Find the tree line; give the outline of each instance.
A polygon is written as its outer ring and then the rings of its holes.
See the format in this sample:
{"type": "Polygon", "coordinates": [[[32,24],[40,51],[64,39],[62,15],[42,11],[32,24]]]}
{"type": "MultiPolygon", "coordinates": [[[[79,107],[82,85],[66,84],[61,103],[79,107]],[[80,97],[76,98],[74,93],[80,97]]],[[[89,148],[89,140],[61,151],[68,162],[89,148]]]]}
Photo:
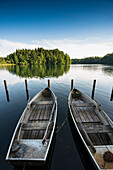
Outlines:
{"type": "Polygon", "coordinates": [[[62,51],[57,50],[59,49],[50,50],[46,50],[42,48],[40,48],[33,50],[29,49],[15,50],[17,51],[13,53],[8,55],[5,59],[5,57],[0,57],[0,63],[3,64],[15,64],[24,65],[28,64],[33,65],[52,64],[70,64],[70,58],[68,54],[64,54],[64,52],[62,51]]]}
{"type": "Polygon", "coordinates": [[[71,59],[71,63],[74,64],[106,64],[113,65],[113,53],[109,53],[111,54],[108,54],[103,57],[96,57],[98,56],[94,57],[89,57],[81,59],[78,59],[74,58],[76,59],[71,59]]]}

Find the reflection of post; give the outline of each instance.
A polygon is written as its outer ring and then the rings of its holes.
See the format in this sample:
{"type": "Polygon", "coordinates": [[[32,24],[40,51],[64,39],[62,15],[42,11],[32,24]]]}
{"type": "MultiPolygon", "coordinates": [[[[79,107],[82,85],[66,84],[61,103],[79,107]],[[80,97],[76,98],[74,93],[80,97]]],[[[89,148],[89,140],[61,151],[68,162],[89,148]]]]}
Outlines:
{"type": "Polygon", "coordinates": [[[25,78],[25,82],[26,90],[27,100],[29,100],[29,94],[28,89],[27,80],[25,78]]]}
{"type": "Polygon", "coordinates": [[[71,92],[73,89],[73,78],[71,81],[71,92]]]}
{"type": "Polygon", "coordinates": [[[48,88],[50,88],[50,80],[48,80],[48,88]]]}
{"type": "Polygon", "coordinates": [[[93,85],[92,93],[92,97],[90,98],[94,99],[94,94],[95,90],[96,80],[94,80],[93,85]]]}
{"type": "Polygon", "coordinates": [[[6,80],[4,80],[4,84],[6,93],[8,103],[10,101],[9,96],[7,85],[6,80]]]}
{"type": "Polygon", "coordinates": [[[112,89],[110,101],[112,101],[113,99],[113,87],[112,89]]]}

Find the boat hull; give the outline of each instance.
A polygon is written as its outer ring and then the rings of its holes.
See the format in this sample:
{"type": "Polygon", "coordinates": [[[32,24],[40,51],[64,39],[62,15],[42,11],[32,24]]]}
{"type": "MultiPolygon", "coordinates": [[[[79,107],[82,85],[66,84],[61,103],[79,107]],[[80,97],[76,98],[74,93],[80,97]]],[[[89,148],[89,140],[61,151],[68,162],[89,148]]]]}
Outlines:
{"type": "MultiPolygon", "coordinates": [[[[50,150],[52,141],[53,141],[54,133],[56,125],[57,115],[57,100],[53,92],[49,89],[49,90],[51,93],[53,100],[54,105],[53,103],[51,114],[50,112],[50,118],[46,121],[44,126],[42,126],[43,124],[40,124],[42,123],[42,118],[41,118],[41,123],[40,123],[37,122],[32,124],[30,122],[30,127],[26,126],[24,126],[24,129],[27,128],[27,132],[29,132],[29,128],[31,130],[35,129],[33,128],[39,129],[40,125],[41,125],[41,128],[44,128],[44,133],[47,133],[46,135],[43,134],[41,138],[39,139],[29,139],[31,138],[25,139],[19,139],[19,143],[18,146],[20,147],[19,152],[20,155],[23,154],[21,157],[18,157],[18,150],[15,152],[14,150],[14,153],[17,153],[14,157],[11,155],[14,155],[11,150],[12,150],[13,143],[19,138],[15,136],[17,136],[18,128],[19,130],[21,123],[22,125],[21,120],[22,120],[24,116],[26,121],[26,117],[24,115],[26,112],[29,106],[26,107],[18,123],[12,138],[8,151],[6,158],[6,161],[8,161],[8,163],[13,165],[16,166],[44,166],[47,160],[48,155],[50,150]],[[25,154],[22,153],[23,150],[25,150],[25,154]],[[45,130],[45,124],[47,129],[48,127],[48,132],[46,128],[45,130]],[[44,144],[43,142],[43,138],[45,139],[44,144]],[[48,134],[49,131],[49,136],[47,137],[48,134]],[[51,123],[52,121],[52,125],[51,123]],[[39,155],[39,159],[38,157],[39,155]],[[34,126],[31,126],[32,125],[34,126]],[[25,155],[26,154],[28,155],[25,155]]],[[[33,103],[37,97],[39,95],[44,92],[44,90],[46,90],[46,95],[48,99],[47,88],[39,92],[29,103],[29,105],[33,103]]],[[[38,103],[37,107],[42,108],[42,106],[45,102],[46,105],[48,102],[48,101],[45,101],[41,100],[41,105],[39,104],[38,103]]],[[[49,100],[49,105],[51,105],[52,102],[50,101],[49,100]]],[[[48,118],[44,118],[44,112],[43,113],[43,118],[46,119],[48,118]]],[[[43,107],[46,108],[47,105],[43,107]]],[[[47,112],[47,111],[45,111],[46,114],[47,112]]],[[[48,112],[49,113],[49,109],[48,112]]],[[[26,123],[25,125],[27,125],[26,123]]],[[[40,101],[39,102],[40,104],[40,101]]],[[[41,115],[41,112],[40,113],[41,115]]],[[[33,121],[34,123],[34,120],[33,121]]]]}
{"type": "Polygon", "coordinates": [[[28,167],[32,166],[30,167],[40,166],[44,166],[44,165],[46,161],[41,160],[43,161],[38,160],[32,161],[34,160],[25,160],[27,161],[23,160],[15,160],[17,161],[13,160],[7,160],[9,164],[10,164],[16,167],[17,166],[30,166],[28,167]]]}
{"type": "MultiPolygon", "coordinates": [[[[78,121],[73,115],[72,111],[71,102],[70,97],[71,99],[71,94],[72,90],[69,95],[68,102],[69,113],[70,115],[75,128],[81,144],[83,146],[83,150],[87,153],[88,158],[90,159],[90,163],[93,167],[94,169],[99,170],[100,170],[100,168],[97,163],[90,150],[86,143],[86,142],[83,137],[78,126],[77,121],[78,121]]],[[[86,95],[84,95],[88,97],[88,99],[90,98],[86,95]]],[[[93,100],[94,104],[96,104],[95,101],[94,102],[93,100]]],[[[91,102],[91,99],[90,100],[91,102]]]]}
{"type": "Polygon", "coordinates": [[[75,127],[78,126],[74,124],[77,122],[74,122],[73,118],[73,114],[72,116],[69,109],[68,117],[70,125],[70,127],[73,137],[75,144],[76,145],[82,161],[85,169],[88,170],[99,170],[99,169],[95,163],[94,162],[94,161],[89,153],[88,149],[87,148],[84,143],[84,142],[81,137],[80,132],[79,133],[78,128],[75,127]]]}

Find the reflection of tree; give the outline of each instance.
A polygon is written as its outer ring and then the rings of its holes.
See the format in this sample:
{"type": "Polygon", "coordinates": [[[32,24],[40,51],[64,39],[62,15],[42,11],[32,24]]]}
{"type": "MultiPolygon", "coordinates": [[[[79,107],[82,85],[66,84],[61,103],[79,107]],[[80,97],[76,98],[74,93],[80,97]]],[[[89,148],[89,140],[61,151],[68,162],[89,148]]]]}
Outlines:
{"type": "Polygon", "coordinates": [[[97,64],[86,64],[81,66],[84,68],[82,69],[90,71],[92,71],[90,70],[95,71],[101,68],[101,65],[97,64]]]}
{"type": "Polygon", "coordinates": [[[13,65],[11,66],[5,66],[5,70],[6,68],[10,73],[15,74],[21,77],[31,77],[29,78],[38,77],[42,78],[47,77],[58,77],[69,71],[70,66],[68,65],[38,65],[40,66],[36,65],[13,65]]]}
{"type": "Polygon", "coordinates": [[[102,68],[102,71],[106,74],[110,76],[113,76],[113,66],[106,66],[102,68]]]}

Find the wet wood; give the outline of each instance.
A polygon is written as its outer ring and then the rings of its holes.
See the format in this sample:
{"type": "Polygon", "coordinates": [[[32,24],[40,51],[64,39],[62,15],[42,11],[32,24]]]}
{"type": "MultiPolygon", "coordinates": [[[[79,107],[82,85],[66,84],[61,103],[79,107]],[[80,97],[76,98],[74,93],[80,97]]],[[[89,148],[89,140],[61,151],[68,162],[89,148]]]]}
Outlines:
{"type": "Polygon", "coordinates": [[[52,105],[53,103],[53,101],[43,101],[35,102],[36,101],[32,102],[31,106],[32,105],[52,105]]]}
{"type": "Polygon", "coordinates": [[[73,108],[77,114],[77,116],[78,114],[82,122],[100,122],[100,121],[96,114],[93,110],[92,108],[86,107],[75,107],[75,104],[73,108]]]}
{"type": "Polygon", "coordinates": [[[36,122],[34,123],[29,123],[23,124],[22,130],[32,130],[37,129],[35,130],[42,129],[46,129],[48,123],[47,122],[39,123],[41,122],[36,122]]]}
{"type": "Polygon", "coordinates": [[[74,109],[73,105],[71,106],[75,115],[77,119],[77,123],[79,128],[80,128],[81,132],[81,134],[82,132],[87,142],[91,147],[94,153],[96,152],[96,150],[94,146],[93,145],[93,144],[88,135],[82,124],[82,123],[79,117],[76,113],[74,109]]]}
{"type": "Polygon", "coordinates": [[[51,125],[52,122],[51,122],[53,115],[56,105],[55,102],[52,109],[52,110],[50,114],[50,116],[48,124],[45,132],[43,138],[42,143],[44,144],[47,138],[49,133],[49,129],[51,125]]]}
{"type": "Polygon", "coordinates": [[[71,81],[71,92],[73,89],[73,78],[71,81]]]}
{"type": "Polygon", "coordinates": [[[73,103],[73,106],[76,107],[94,107],[96,106],[92,103],[73,103]]]}
{"type": "Polygon", "coordinates": [[[112,89],[110,101],[112,101],[113,99],[113,87],[112,89]]]}
{"type": "Polygon", "coordinates": [[[94,99],[95,88],[96,84],[96,80],[94,80],[93,85],[92,91],[92,95],[91,98],[94,99]]]}
{"type": "Polygon", "coordinates": [[[7,102],[10,102],[8,89],[6,80],[4,80],[4,84],[6,93],[7,98],[7,102]]]}
{"type": "Polygon", "coordinates": [[[27,79],[25,79],[25,84],[26,90],[27,100],[29,100],[29,95],[28,88],[27,79]]]}
{"type": "Polygon", "coordinates": [[[48,80],[48,88],[50,88],[50,80],[48,80]]]}

